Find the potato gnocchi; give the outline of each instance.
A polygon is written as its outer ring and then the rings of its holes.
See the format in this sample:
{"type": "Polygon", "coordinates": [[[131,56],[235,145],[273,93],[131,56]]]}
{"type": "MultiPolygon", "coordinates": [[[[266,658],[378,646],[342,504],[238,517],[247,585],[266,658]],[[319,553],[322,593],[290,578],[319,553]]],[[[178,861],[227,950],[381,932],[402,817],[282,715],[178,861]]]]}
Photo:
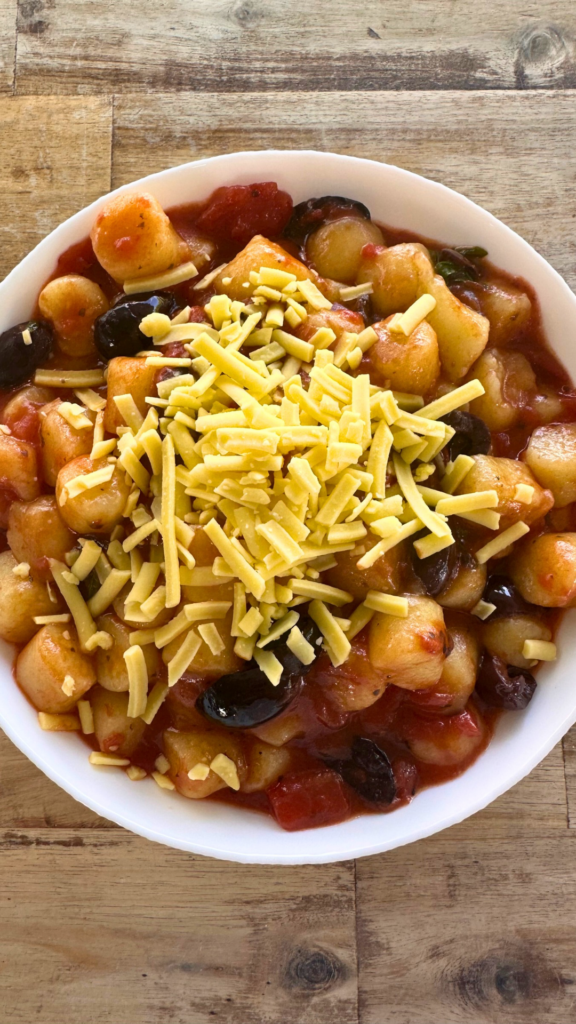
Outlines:
{"type": "Polygon", "coordinates": [[[490,266],[481,247],[435,246],[373,221],[362,202],[332,195],[294,203],[274,182],[220,188],[203,203],[166,211],[151,194],[126,191],[103,203],[87,242],[63,254],[53,277],[40,288],[33,317],[1,334],[0,525],[6,539],[0,558],[0,638],[16,645],[15,680],[38,711],[41,729],[79,732],[91,750],[91,763],[193,800],[216,797],[272,814],[285,830],[331,825],[355,814],[395,810],[422,788],[461,773],[487,746],[498,713],[525,708],[536,690],[535,666],[554,657],[555,610],[576,604],[576,408],[568,377],[546,349],[531,289],[490,266]]]}

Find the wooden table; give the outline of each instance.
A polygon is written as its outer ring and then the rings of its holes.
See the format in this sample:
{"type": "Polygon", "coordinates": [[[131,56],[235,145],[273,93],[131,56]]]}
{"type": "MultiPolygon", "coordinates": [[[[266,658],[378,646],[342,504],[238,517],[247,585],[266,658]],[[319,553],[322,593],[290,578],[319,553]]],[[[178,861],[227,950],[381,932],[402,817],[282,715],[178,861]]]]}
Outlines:
{"type": "MultiPolygon", "coordinates": [[[[5,1024],[209,1024],[565,1024],[576,1018],[576,739],[574,730],[530,776],[481,814],[435,837],[389,854],[332,866],[273,868],[219,863],[156,846],[97,818],[47,781],[4,737],[0,743],[0,1021],[5,1024]]],[[[231,150],[279,146],[333,150],[397,163],[462,191],[519,231],[575,286],[576,14],[572,1],[363,0],[292,0],[149,0],[109,4],[96,0],[0,0],[0,273],[6,272],[56,224],[110,188],[170,165],[231,150]]]]}

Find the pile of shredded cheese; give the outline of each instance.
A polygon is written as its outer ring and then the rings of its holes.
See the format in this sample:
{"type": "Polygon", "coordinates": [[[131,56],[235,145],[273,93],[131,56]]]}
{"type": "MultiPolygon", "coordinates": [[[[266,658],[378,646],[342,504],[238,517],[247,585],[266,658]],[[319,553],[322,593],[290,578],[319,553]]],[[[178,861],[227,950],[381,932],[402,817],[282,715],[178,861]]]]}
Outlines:
{"type": "MultiPolygon", "coordinates": [[[[454,543],[449,520],[453,514],[498,531],[497,494],[492,490],[454,496],[474,462],[462,454],[446,468],[438,491],[424,483],[442,463],[436,458],[455,432],[439,418],[485,393],[479,380],[468,382],[425,406],[421,396],[401,394],[372,385],[367,374],[351,375],[377,337],[372,327],[337,338],[331,328],[321,328],[306,342],[285,330],[304,323],[311,313],[332,306],[313,283],[281,270],[263,267],[244,284],[254,290],[246,303],[215,294],[204,307],[210,323],[188,323],[189,308],[172,319],[155,313],[145,317],[139,328],[154,346],[138,354],[150,366],[179,368],[184,372],[158,384],[158,397],[147,397],[148,413],[143,416],[130,393],[113,398],[124,421],[116,438],[104,439],[102,400],[89,388],[98,382],[87,374],[68,382],[84,405],[63,404],[62,415],[79,430],[95,422],[92,458],[107,458],[106,466],[67,482],[61,502],[106,483],[119,466],[132,486],[123,514],[126,524],[116,527],[106,551],[86,538],[64,563],[52,562],[53,577],[73,617],[84,651],[110,647],[113,639],[94,622],[129,584],[124,611],[127,622],[152,623],[165,608],[174,612],[162,626],[134,629],[125,658],[130,684],[128,715],[151,722],[170,687],[182,677],[203,643],[216,655],[223,650],[222,621],[231,609],[235,653],[244,660],[254,658],[272,683],[278,684],[283,667],[266,645],[282,635],[304,665],[318,654],[297,627],[302,603],[323,634],[323,645],[335,666],[344,663],[351,649],[351,641],[377,611],[405,617],[408,612],[407,598],[374,591],[344,620],[337,609],[352,602],[352,594],[319,581],[320,573],[336,564],[335,555],[357,548],[359,569],[368,568],[398,543],[426,529],[413,546],[422,559],[454,543]],[[159,650],[181,635],[184,641],[168,665],[168,686],[157,682],[149,695],[144,646],[154,643],[159,650]],[[234,601],[184,602],[182,587],[208,587],[233,580],[234,601]],[[201,525],[219,553],[212,566],[197,567],[189,550],[196,525],[201,525]],[[77,585],[95,569],[101,588],[86,602],[77,585]],[[176,341],[183,343],[187,357],[164,357],[161,348],[176,341]],[[306,389],[300,372],[310,374],[306,389]]],[[[433,298],[423,295],[406,313],[395,316],[391,329],[407,337],[435,306],[433,298]]],[[[495,555],[529,529],[520,522],[499,535],[476,554],[480,563],[495,555]]]]}

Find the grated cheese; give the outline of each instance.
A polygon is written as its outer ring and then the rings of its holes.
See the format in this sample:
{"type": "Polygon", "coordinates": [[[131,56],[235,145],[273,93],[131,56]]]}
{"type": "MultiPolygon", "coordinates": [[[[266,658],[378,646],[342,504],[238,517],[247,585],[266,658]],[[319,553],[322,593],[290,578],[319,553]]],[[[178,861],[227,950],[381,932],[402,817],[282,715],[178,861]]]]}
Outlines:
{"type": "Polygon", "coordinates": [[[141,716],[143,720],[146,724],[150,725],[162,704],[168,691],[168,685],[160,682],[156,682],[147,698],[145,711],[141,716]]]}
{"type": "Polygon", "coordinates": [[[101,550],[100,546],[94,540],[86,540],[82,547],[81,553],[72,566],[72,571],[79,581],[84,580],[95,567],[100,558],[101,550]]]}
{"type": "Polygon", "coordinates": [[[446,515],[459,515],[479,510],[488,509],[493,508],[498,505],[498,496],[496,490],[485,490],[443,498],[436,504],[436,513],[446,515]]]}
{"type": "Polygon", "coordinates": [[[129,758],[120,757],[110,753],[93,751],[89,756],[89,761],[92,765],[99,766],[105,766],[124,767],[130,764],[129,758]]]}
{"type": "Polygon", "coordinates": [[[76,389],[75,394],[82,404],[90,410],[95,412],[102,411],[106,405],[106,398],[89,388],[84,389],[76,389]]]}
{"type": "Polygon", "coordinates": [[[76,404],[64,401],[60,404],[57,409],[58,414],[74,429],[78,431],[93,428],[93,422],[85,415],[85,411],[83,407],[76,404]]]}
{"type": "Polygon", "coordinates": [[[186,262],[175,268],[158,275],[126,280],[123,285],[123,289],[124,293],[129,295],[149,291],[155,291],[170,287],[183,282],[197,276],[198,271],[193,262],[186,262]]]}
{"type": "Polygon", "coordinates": [[[54,559],[49,559],[50,566],[54,580],[72,615],[82,650],[86,651],[86,644],[90,637],[98,631],[87,605],[79,591],[78,587],[71,584],[65,579],[64,574],[67,570],[64,564],[54,559]]]}
{"type": "Polygon", "coordinates": [[[129,680],[129,697],[127,713],[128,718],[136,718],[141,716],[146,712],[148,681],[148,672],[144,652],[138,644],[128,647],[123,653],[129,680]]]}
{"type": "Polygon", "coordinates": [[[20,562],[12,568],[12,573],[21,579],[25,579],[29,578],[30,574],[30,567],[29,563],[25,562],[20,562]]]}
{"type": "Polygon", "coordinates": [[[459,454],[454,463],[450,463],[442,479],[441,484],[442,489],[449,494],[453,494],[463,481],[471,469],[474,465],[474,458],[463,454],[459,454]]]}
{"type": "Polygon", "coordinates": [[[535,492],[535,488],[533,486],[526,484],[518,484],[515,489],[514,496],[514,500],[524,504],[531,504],[533,500],[535,492]]]}
{"type": "Polygon", "coordinates": [[[481,396],[485,393],[485,389],[479,380],[476,379],[462,385],[425,406],[420,411],[420,416],[435,420],[440,418],[455,410],[461,406],[481,396]]]}
{"type": "Polygon", "coordinates": [[[128,778],[132,781],[140,781],[147,777],[146,771],[142,768],[138,766],[134,765],[129,765],[126,771],[128,778]]]}
{"type": "Polygon", "coordinates": [[[495,604],[480,599],[471,610],[471,613],[483,621],[487,620],[493,613],[497,609],[495,604]]]}
{"type": "Polygon", "coordinates": [[[351,650],[350,642],[325,604],[319,600],[313,600],[309,607],[309,614],[322,633],[326,643],[326,648],[333,664],[337,666],[345,662],[351,650]]]}
{"type": "Polygon", "coordinates": [[[95,731],[93,714],[91,706],[88,700],[79,700],[77,704],[77,708],[83,734],[88,735],[92,735],[95,731]]]}
{"type": "Polygon", "coordinates": [[[98,618],[114,601],[131,577],[131,570],[121,570],[114,568],[108,575],[104,582],[99,589],[88,602],[88,609],[93,618],[98,618]]]}
{"type": "Polygon", "coordinates": [[[533,639],[527,639],[524,643],[522,651],[523,657],[529,660],[546,661],[554,661],[557,656],[557,649],[555,644],[548,641],[533,639]]]}
{"type": "Polygon", "coordinates": [[[406,618],[408,614],[408,600],[404,597],[400,597],[375,591],[369,591],[364,600],[365,607],[371,610],[403,618],[406,618]]]}
{"type": "Polygon", "coordinates": [[[389,325],[389,330],[394,333],[400,333],[407,337],[409,337],[436,306],[436,299],[431,295],[427,294],[423,294],[402,314],[394,319],[389,325]]]}
{"type": "Polygon", "coordinates": [[[188,778],[192,781],[204,781],[208,778],[210,771],[209,765],[199,762],[191,768],[188,773],[188,778]]]}
{"type": "Polygon", "coordinates": [[[364,604],[360,604],[352,613],[349,620],[350,625],[346,630],[346,635],[349,640],[353,639],[358,633],[360,633],[371,620],[375,613],[374,609],[370,609],[364,604]]]}
{"type": "Polygon", "coordinates": [[[220,777],[229,787],[236,791],[240,790],[240,784],[237,767],[233,760],[223,753],[219,753],[212,761],[210,765],[210,770],[220,777]]]}
{"type": "Polygon", "coordinates": [[[75,681],[73,677],[67,674],[64,678],[61,688],[63,692],[66,696],[71,697],[74,695],[76,685],[75,681]]]}
{"type": "Polygon", "coordinates": [[[281,663],[271,651],[267,651],[256,648],[253,651],[253,656],[259,667],[266,676],[273,686],[277,686],[281,679],[283,668],[281,663]]]}
{"type": "Polygon", "coordinates": [[[225,645],[215,623],[210,622],[198,625],[198,632],[203,640],[207,645],[214,656],[220,654],[225,649],[225,645]]]}
{"type": "Polygon", "coordinates": [[[71,617],[69,613],[62,613],[64,614],[34,616],[33,619],[34,623],[38,625],[44,625],[62,623],[67,623],[71,621],[71,617]]]}
{"type": "Polygon", "coordinates": [[[490,558],[494,557],[524,535],[529,532],[530,527],[523,522],[519,521],[504,531],[477,551],[476,558],[479,564],[485,564],[490,558]]]}
{"type": "Polygon", "coordinates": [[[157,771],[151,772],[151,776],[159,787],[160,788],[165,790],[174,791],[176,787],[173,781],[165,775],[157,771]]]}
{"type": "Polygon", "coordinates": [[[175,685],[187,669],[200,648],[202,641],[192,628],[188,634],[178,651],[168,664],[168,684],[170,688],[175,685]]]}
{"type": "Polygon", "coordinates": [[[35,372],[34,379],[34,384],[41,387],[64,388],[92,388],[104,385],[106,381],[104,373],[101,369],[71,371],[73,370],[48,370],[42,369],[35,372]]]}
{"type": "Polygon", "coordinates": [[[304,636],[298,626],[294,625],[290,632],[286,642],[287,646],[303,665],[309,665],[315,660],[316,654],[314,648],[304,636]]]}

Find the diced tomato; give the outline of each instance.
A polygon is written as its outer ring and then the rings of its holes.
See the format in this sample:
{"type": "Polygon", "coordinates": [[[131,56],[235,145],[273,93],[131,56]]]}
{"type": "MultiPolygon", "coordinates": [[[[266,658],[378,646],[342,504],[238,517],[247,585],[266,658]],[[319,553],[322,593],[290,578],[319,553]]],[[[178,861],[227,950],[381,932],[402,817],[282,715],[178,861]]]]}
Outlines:
{"type": "Polygon", "coordinates": [[[203,307],[199,305],[193,305],[190,309],[188,320],[189,323],[208,323],[208,319],[205,312],[203,307]]]}
{"type": "Polygon", "coordinates": [[[170,358],[181,358],[190,357],[182,342],[173,342],[161,348],[161,355],[170,358]]]}
{"type": "Polygon", "coordinates": [[[376,244],[372,243],[368,243],[363,246],[361,253],[362,259],[374,259],[378,255],[386,250],[386,246],[376,244]]]}
{"type": "Polygon", "coordinates": [[[396,787],[396,799],[406,803],[414,796],[418,780],[418,770],[414,762],[406,758],[400,757],[392,760],[392,766],[396,787]]]}
{"type": "Polygon", "coordinates": [[[289,194],[280,190],[275,182],[265,182],[244,186],[221,187],[214,192],[207,206],[198,219],[196,227],[217,238],[232,239],[244,246],[255,234],[262,234],[268,237],[280,235],[291,216],[293,204],[289,194]]]}
{"type": "Polygon", "coordinates": [[[305,771],[289,773],[282,778],[267,791],[274,816],[282,828],[288,831],[300,830],[334,824],[345,820],[349,817],[351,809],[345,785],[340,775],[328,768],[319,768],[305,771]]]}
{"type": "Polygon", "coordinates": [[[39,416],[41,405],[37,405],[23,398],[18,404],[14,415],[6,414],[4,420],[5,424],[10,428],[11,433],[15,438],[29,442],[33,444],[37,444],[39,440],[40,423],[39,416]]]}

